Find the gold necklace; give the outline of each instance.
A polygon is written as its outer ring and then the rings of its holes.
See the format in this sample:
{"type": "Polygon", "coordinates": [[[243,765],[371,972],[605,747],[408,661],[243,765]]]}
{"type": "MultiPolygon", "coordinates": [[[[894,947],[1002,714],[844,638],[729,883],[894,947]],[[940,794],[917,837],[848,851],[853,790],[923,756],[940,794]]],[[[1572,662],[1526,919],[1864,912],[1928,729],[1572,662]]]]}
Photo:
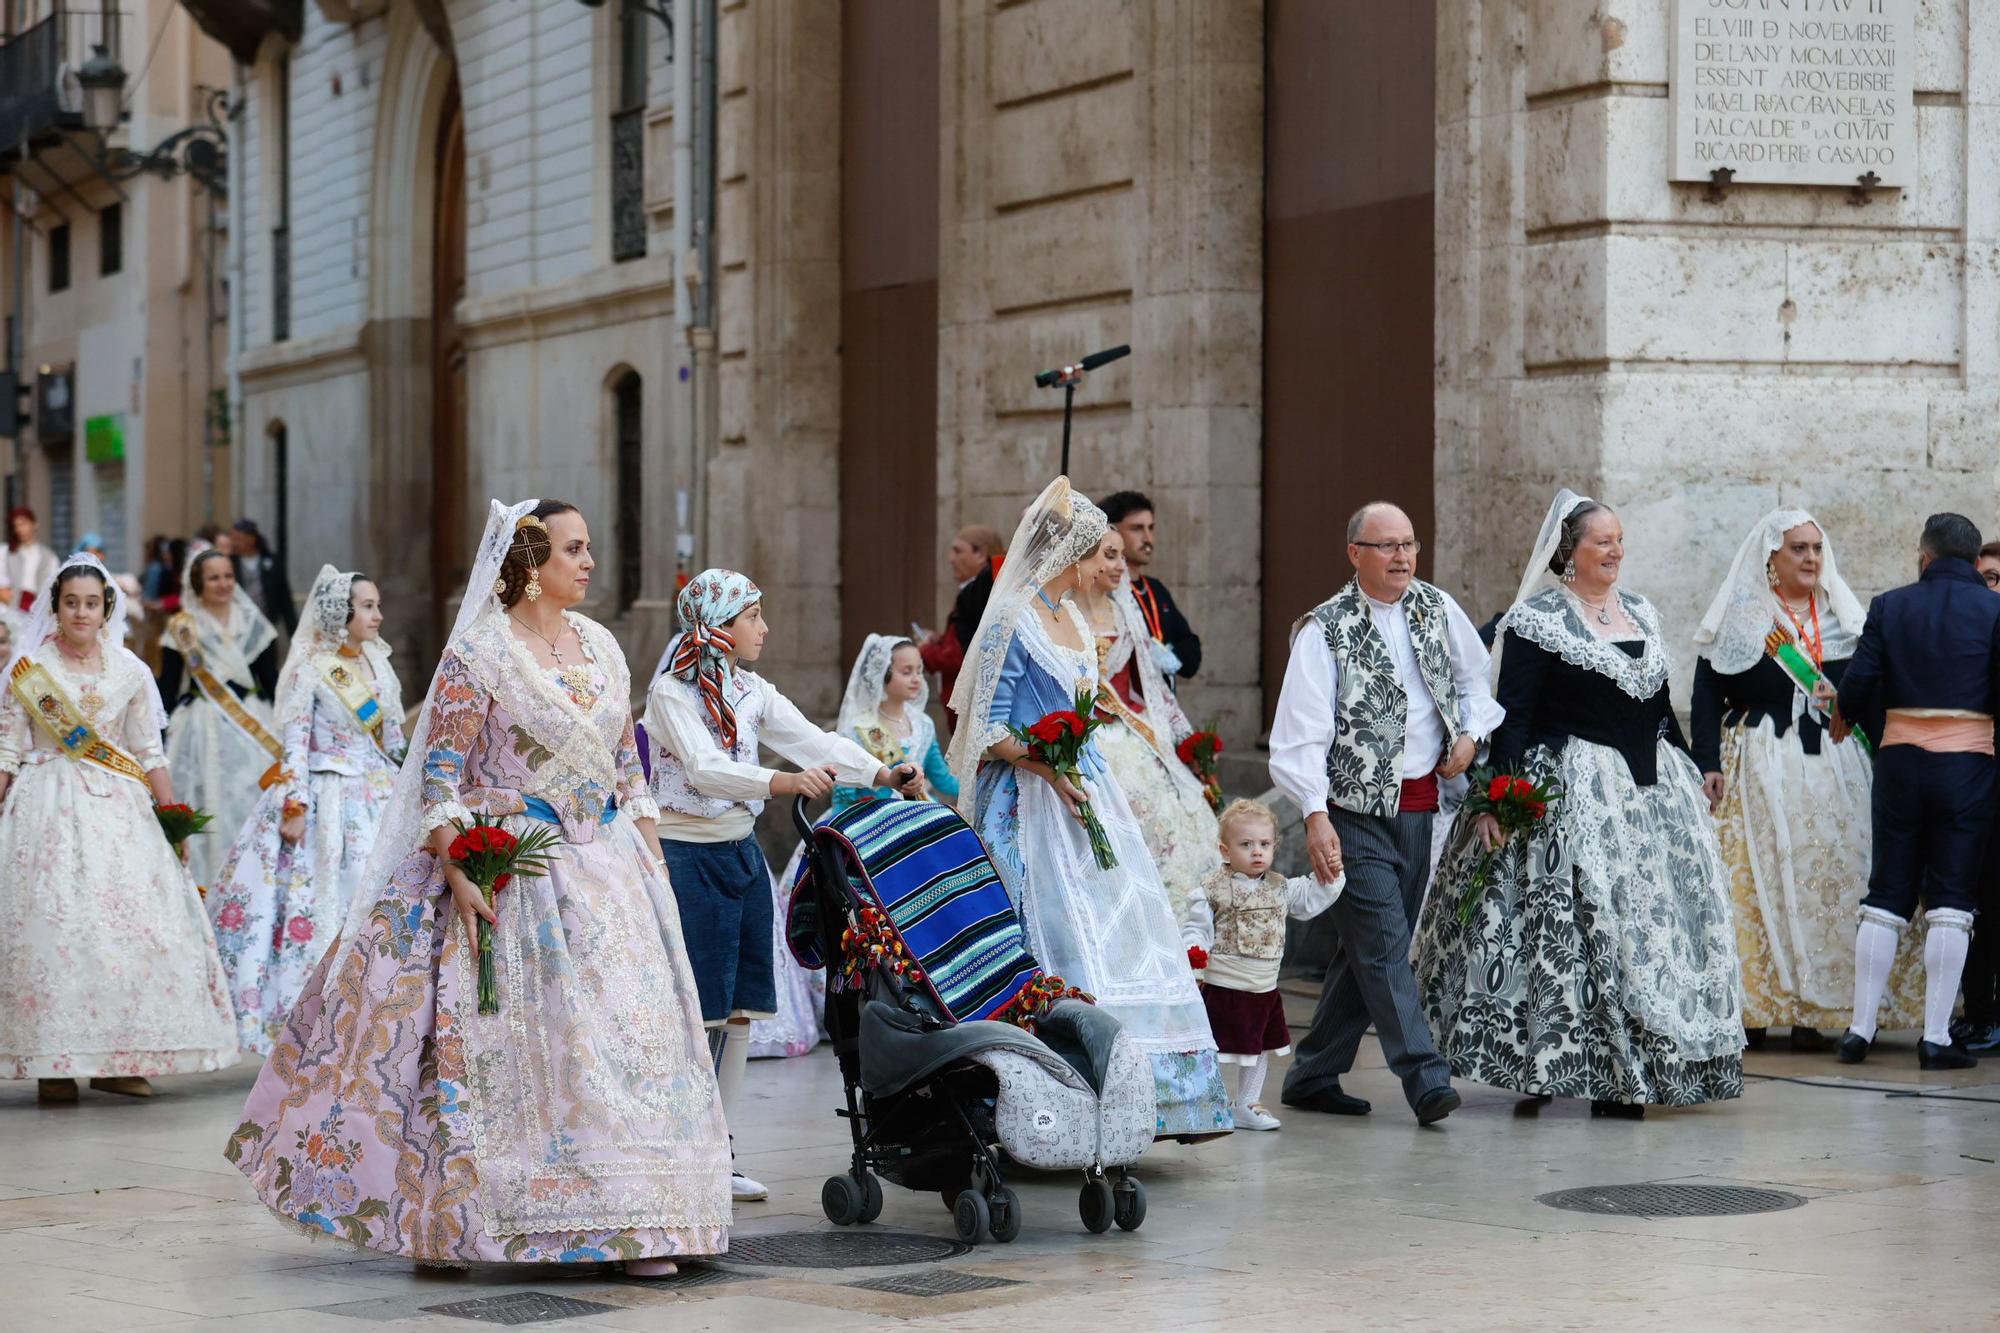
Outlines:
{"type": "Polygon", "coordinates": [[[545,643],[555,660],[555,673],[571,696],[579,705],[588,706],[587,701],[595,701],[594,682],[588,667],[582,663],[566,664],[562,652],[557,643],[526,622],[510,614],[509,618],[545,643]]]}

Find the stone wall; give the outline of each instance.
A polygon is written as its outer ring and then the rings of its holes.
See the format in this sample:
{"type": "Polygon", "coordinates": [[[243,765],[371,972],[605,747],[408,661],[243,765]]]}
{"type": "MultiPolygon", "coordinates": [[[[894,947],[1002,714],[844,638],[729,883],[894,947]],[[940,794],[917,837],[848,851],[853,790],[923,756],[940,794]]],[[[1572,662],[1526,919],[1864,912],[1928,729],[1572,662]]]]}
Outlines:
{"type": "Polygon", "coordinates": [[[838,450],[840,419],[839,7],[814,0],[739,0],[722,5],[718,38],[718,275],[719,437],[708,463],[705,559],[749,574],[762,587],[771,631],[762,668],[811,716],[829,718],[836,712],[847,665],[839,661],[838,450]]]}
{"type": "Polygon", "coordinates": [[[1117,343],[1131,343],[1134,355],[1088,379],[1078,393],[1070,474],[1090,496],[1128,488],[1146,490],[1158,504],[1162,546],[1153,572],[1171,587],[1204,640],[1204,667],[1182,696],[1191,715],[1245,745],[1257,733],[1263,50],[1262,6],[1249,0],[1038,0],[1014,5],[955,0],[942,17],[939,399],[939,534],[973,521],[1011,532],[1022,508],[1059,469],[1061,395],[1032,385],[1034,372],[1117,343]]]}
{"type": "Polygon", "coordinates": [[[1704,186],[1668,184],[1670,0],[1462,0],[1439,8],[1437,426],[1440,576],[1480,619],[1505,605],[1556,485],[1593,493],[1621,508],[1627,535],[1626,582],[1658,603],[1682,662],[1675,689],[1683,703],[1692,657],[1688,639],[1742,536],[1762,513],[1780,504],[1810,509],[1825,521],[1848,579],[1863,598],[1911,577],[1916,533],[1927,512],[1956,508],[1999,536],[1995,471],[2000,462],[2000,194],[2000,7],[1969,0],[1929,0],[1918,6],[1918,182],[1853,207],[1843,189],[1737,185],[1712,204],[1704,186]]]}

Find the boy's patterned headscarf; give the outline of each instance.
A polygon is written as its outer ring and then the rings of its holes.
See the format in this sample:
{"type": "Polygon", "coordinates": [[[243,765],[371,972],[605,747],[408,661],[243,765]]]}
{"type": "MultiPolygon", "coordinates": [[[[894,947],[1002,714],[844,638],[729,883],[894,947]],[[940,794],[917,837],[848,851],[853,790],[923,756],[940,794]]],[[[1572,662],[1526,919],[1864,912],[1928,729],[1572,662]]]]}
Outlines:
{"type": "Polygon", "coordinates": [[[682,588],[676,603],[681,632],[670,652],[667,670],[677,678],[697,685],[725,750],[734,750],[738,737],[736,719],[725,688],[733,670],[734,637],[724,628],[750,606],[761,600],[761,591],[745,575],[720,568],[703,571],[682,588]]]}

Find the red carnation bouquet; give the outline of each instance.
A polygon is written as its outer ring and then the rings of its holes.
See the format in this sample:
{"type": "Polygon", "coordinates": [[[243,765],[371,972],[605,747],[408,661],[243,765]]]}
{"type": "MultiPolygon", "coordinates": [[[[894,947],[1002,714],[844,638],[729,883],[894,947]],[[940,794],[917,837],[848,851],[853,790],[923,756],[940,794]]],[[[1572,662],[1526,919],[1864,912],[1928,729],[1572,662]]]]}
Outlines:
{"type": "MultiPolygon", "coordinates": [[[[477,816],[470,826],[453,822],[458,832],[447,849],[448,861],[459,868],[480,891],[490,910],[499,891],[505,888],[516,874],[545,875],[550,868],[553,848],[561,841],[560,829],[544,824],[517,836],[498,824],[477,816]]],[[[493,924],[482,917],[477,920],[478,1012],[485,1016],[499,1013],[493,946],[493,924]]]]}
{"type": "Polygon", "coordinates": [[[1202,782],[1205,796],[1214,811],[1219,815],[1223,807],[1223,792],[1218,773],[1218,757],[1224,750],[1223,740],[1210,729],[1195,732],[1180,742],[1176,749],[1177,756],[1202,782]]]}
{"type": "Polygon", "coordinates": [[[155,814],[164,835],[178,855],[188,837],[205,832],[213,817],[210,813],[184,804],[177,803],[155,806],[155,814]]]}
{"type": "MultiPolygon", "coordinates": [[[[1469,815],[1491,814],[1507,837],[1527,832],[1546,818],[1549,808],[1562,798],[1562,792],[1549,783],[1537,783],[1525,777],[1499,773],[1487,765],[1470,773],[1470,788],[1463,808],[1469,815]]],[[[1484,850],[1457,911],[1462,925],[1470,925],[1490,876],[1495,850],[1484,850]]]]}
{"type": "MultiPolygon", "coordinates": [[[[1028,727],[1008,724],[1009,734],[1028,749],[1030,758],[1043,763],[1082,789],[1081,755],[1090,736],[1102,723],[1095,715],[1096,691],[1084,690],[1077,694],[1073,709],[1054,711],[1028,727]]],[[[1113,869],[1118,861],[1104,829],[1087,799],[1078,804],[1078,814],[1084,825],[1097,866],[1104,870],[1113,869]]]]}

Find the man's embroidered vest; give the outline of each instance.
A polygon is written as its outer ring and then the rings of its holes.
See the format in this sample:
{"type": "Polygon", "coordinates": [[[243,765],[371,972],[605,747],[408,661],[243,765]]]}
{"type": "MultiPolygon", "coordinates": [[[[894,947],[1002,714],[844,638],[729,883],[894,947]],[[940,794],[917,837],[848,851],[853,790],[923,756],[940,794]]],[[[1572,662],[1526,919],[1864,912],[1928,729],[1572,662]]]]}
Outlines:
{"type": "MultiPolygon", "coordinates": [[[[1336,735],[1327,757],[1330,803],[1353,813],[1390,817],[1400,809],[1409,698],[1397,676],[1390,650],[1374,624],[1358,582],[1351,580],[1342,591],[1310,613],[1325,635],[1337,669],[1336,735]]],[[[1442,718],[1448,746],[1455,743],[1463,730],[1463,711],[1452,670],[1445,596],[1433,586],[1413,579],[1405,599],[1408,625],[1420,674],[1442,718]]]]}
{"type": "MultiPolygon", "coordinates": [[[[693,788],[679,759],[662,748],[659,738],[648,738],[654,749],[651,788],[655,801],[665,810],[703,818],[718,818],[743,803],[760,813],[763,802],[744,803],[704,795],[693,788]]],[[[755,689],[747,673],[739,668],[731,677],[728,687],[737,723],[737,746],[726,753],[739,762],[753,765],[758,759],[760,726],[763,715],[763,693],[755,689]]],[[[673,687],[681,691],[708,727],[711,739],[720,747],[721,741],[714,722],[708,715],[696,683],[673,678],[673,687]]]]}

